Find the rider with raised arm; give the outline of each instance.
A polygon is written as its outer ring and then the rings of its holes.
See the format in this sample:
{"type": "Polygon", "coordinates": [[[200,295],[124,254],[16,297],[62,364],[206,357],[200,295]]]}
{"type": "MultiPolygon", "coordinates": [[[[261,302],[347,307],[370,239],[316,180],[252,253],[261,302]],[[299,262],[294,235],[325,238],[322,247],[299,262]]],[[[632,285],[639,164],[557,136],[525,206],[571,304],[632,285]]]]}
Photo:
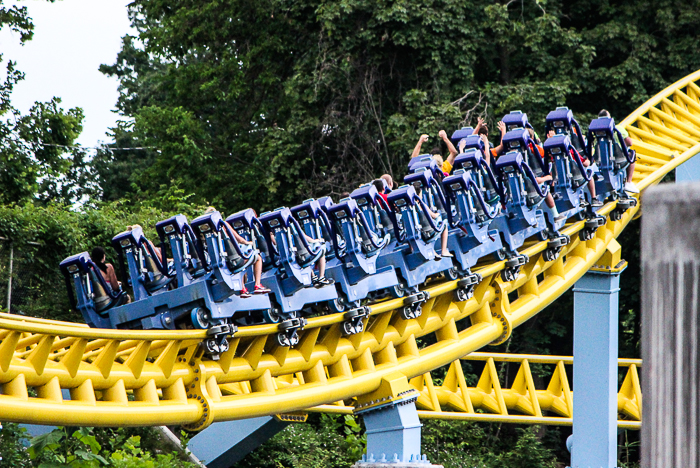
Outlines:
{"type": "MultiPolygon", "coordinates": [[[[639,193],[639,189],[633,181],[632,182],[636,162],[633,162],[628,165],[627,169],[627,173],[626,182],[624,187],[625,191],[634,194],[639,193]]],[[[616,127],[622,136],[627,147],[631,148],[633,142],[625,128],[618,125],[616,127]]],[[[598,115],[599,118],[611,118],[611,115],[609,111],[603,108],[598,115]]]]}
{"type": "MultiPolygon", "coordinates": [[[[443,172],[445,175],[449,175],[452,169],[452,164],[458,153],[457,150],[452,143],[444,130],[440,130],[438,135],[446,144],[450,154],[445,162],[442,156],[442,153],[439,147],[433,148],[430,153],[433,159],[437,162],[438,166],[443,172]]],[[[427,142],[429,138],[428,134],[423,134],[419,139],[411,155],[411,159],[420,156],[422,144],[427,142]]]]}

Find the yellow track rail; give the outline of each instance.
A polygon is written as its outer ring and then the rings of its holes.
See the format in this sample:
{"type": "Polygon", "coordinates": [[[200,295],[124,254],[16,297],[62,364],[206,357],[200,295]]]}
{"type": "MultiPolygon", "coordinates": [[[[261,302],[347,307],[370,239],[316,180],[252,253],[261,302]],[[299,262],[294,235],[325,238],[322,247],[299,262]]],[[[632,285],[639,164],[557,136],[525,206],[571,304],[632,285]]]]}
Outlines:
{"type": "MultiPolygon", "coordinates": [[[[385,376],[397,371],[412,379],[449,364],[489,344],[503,342],[515,328],[549,305],[593,266],[638,211],[639,207],[626,212],[621,220],[601,226],[592,240],[581,242],[577,235],[584,222],[570,223],[563,231],[573,239],[556,261],[546,263],[542,257],[546,242],[531,242],[521,250],[531,258],[516,280],[506,284],[498,277],[504,262],[487,263],[474,269],[484,277],[471,300],[462,303],[452,302],[456,282],[433,283],[427,286],[432,298],[425,304],[421,318],[403,321],[397,310],[402,301],[392,300],[374,304],[364,333],[344,338],[341,332],[342,315],[311,318],[294,350],[276,346],[272,337],[277,330],[273,324],[242,328],[231,341],[231,349],[216,361],[205,359],[198,350],[205,333],[200,331],[155,332],[90,329],[80,325],[5,315],[0,316],[0,420],[56,425],[119,426],[183,424],[196,431],[214,422],[289,412],[350,399],[376,390],[385,376]],[[419,337],[435,336],[435,343],[421,348],[419,337]],[[63,400],[62,389],[70,390],[71,400],[63,400]]],[[[635,140],[639,160],[634,180],[641,189],[658,182],[665,174],[700,151],[700,88],[696,85],[700,72],[695,73],[657,95],[622,122],[635,140]]],[[[616,206],[611,202],[598,212],[606,217],[616,206]]]]}
{"type": "MultiPolygon", "coordinates": [[[[483,353],[471,353],[462,360],[484,361],[485,365],[475,387],[468,386],[460,363],[456,361],[450,365],[441,385],[435,384],[430,373],[415,378],[409,383],[421,393],[416,403],[420,419],[439,419],[555,425],[569,426],[573,424],[573,393],[569,383],[566,367],[573,364],[573,357],[483,353]],[[520,364],[511,388],[502,387],[497,364],[506,362],[520,364]],[[537,388],[530,364],[543,364],[553,368],[545,388],[537,388]]],[[[618,359],[619,367],[627,370],[618,394],[618,426],[627,429],[641,429],[642,396],[638,370],[643,362],[638,359],[618,359]]],[[[354,409],[339,402],[334,405],[322,405],[307,411],[343,414],[352,414],[354,409]]]]}

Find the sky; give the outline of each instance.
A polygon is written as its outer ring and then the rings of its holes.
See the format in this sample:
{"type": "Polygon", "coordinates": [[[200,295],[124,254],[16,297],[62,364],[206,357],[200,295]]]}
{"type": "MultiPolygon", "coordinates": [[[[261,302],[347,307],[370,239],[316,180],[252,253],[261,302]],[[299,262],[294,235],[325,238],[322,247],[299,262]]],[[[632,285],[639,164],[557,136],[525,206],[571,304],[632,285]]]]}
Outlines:
{"type": "Polygon", "coordinates": [[[25,80],[15,86],[11,99],[12,105],[24,115],[36,101],[48,101],[54,96],[62,98],[62,108],[81,107],[85,114],[84,129],[77,142],[88,147],[110,140],[106,133],[120,117],[113,112],[118,96],[118,81],[101,74],[98,69],[101,64],[113,64],[121,47],[121,37],[127,34],[135,34],[128,21],[126,5],[133,0],[61,0],[51,3],[43,0],[9,1],[1,2],[5,5],[26,5],[35,26],[33,39],[23,46],[19,46],[19,35],[6,29],[0,30],[0,51],[3,55],[3,62],[0,66],[4,71],[6,60],[17,61],[17,68],[26,74],[25,80]]]}

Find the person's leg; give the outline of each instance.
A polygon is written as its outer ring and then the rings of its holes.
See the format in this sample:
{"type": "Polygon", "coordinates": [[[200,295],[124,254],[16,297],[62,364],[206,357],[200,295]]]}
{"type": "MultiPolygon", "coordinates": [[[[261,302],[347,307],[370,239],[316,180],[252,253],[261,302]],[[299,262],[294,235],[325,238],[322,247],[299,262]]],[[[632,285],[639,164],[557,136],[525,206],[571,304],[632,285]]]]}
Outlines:
{"type": "Polygon", "coordinates": [[[325,255],[320,257],[316,263],[316,267],[318,270],[318,277],[320,278],[324,278],[325,276],[325,272],[326,262],[325,255]]]}
{"type": "Polygon", "coordinates": [[[449,233],[448,232],[448,228],[446,227],[443,231],[441,235],[441,255],[444,257],[450,257],[453,255],[448,251],[447,246],[449,233]]]}
{"type": "Polygon", "coordinates": [[[592,199],[597,197],[596,193],[595,184],[593,177],[591,177],[591,178],[588,182],[589,191],[590,191],[592,199]]]}
{"type": "Polygon", "coordinates": [[[556,209],[553,197],[551,194],[552,193],[548,193],[545,199],[545,202],[547,206],[551,209],[556,209]]]}
{"type": "Polygon", "coordinates": [[[260,256],[258,256],[254,264],[254,275],[255,285],[256,287],[260,285],[261,285],[260,280],[261,280],[262,268],[262,260],[260,256]]]}
{"type": "Polygon", "coordinates": [[[632,183],[632,179],[633,177],[634,171],[636,164],[636,162],[630,163],[627,169],[627,179],[626,179],[628,183],[632,183]]]}

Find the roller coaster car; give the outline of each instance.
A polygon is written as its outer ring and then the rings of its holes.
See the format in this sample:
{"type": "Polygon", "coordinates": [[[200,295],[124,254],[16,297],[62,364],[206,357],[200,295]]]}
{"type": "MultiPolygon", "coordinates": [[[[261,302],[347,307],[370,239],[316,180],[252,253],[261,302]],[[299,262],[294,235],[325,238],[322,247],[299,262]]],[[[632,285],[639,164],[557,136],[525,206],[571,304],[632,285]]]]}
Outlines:
{"type": "MultiPolygon", "coordinates": [[[[348,198],[329,208],[328,216],[337,228],[337,234],[345,241],[345,248],[339,249],[336,244],[337,258],[329,262],[326,269],[326,275],[334,279],[339,291],[337,299],[328,303],[332,312],[342,312],[346,309],[366,309],[361,307],[361,301],[371,296],[375,298],[386,295],[389,290],[399,284],[393,267],[389,266],[377,269],[377,261],[379,254],[390,242],[389,233],[381,237],[373,229],[354,199],[348,198]]],[[[361,331],[362,318],[354,314],[349,326],[344,326],[345,332],[349,334],[361,331]]]]}
{"type": "Polygon", "coordinates": [[[621,133],[615,125],[614,118],[599,118],[593,120],[589,126],[587,151],[592,155],[593,160],[597,162],[600,174],[596,179],[596,191],[607,194],[614,200],[619,198],[616,209],[611,212],[611,219],[615,221],[619,220],[624,212],[637,204],[637,200],[627,195],[624,189],[626,178],[626,168],[635,161],[635,152],[627,146],[621,133]]]}
{"type": "Polygon", "coordinates": [[[350,198],[356,201],[358,207],[363,214],[371,229],[382,237],[388,234],[391,240],[395,240],[396,236],[399,231],[399,225],[394,213],[385,200],[378,192],[376,188],[373,184],[364,184],[350,194],[350,198]]]}
{"type": "Polygon", "coordinates": [[[109,310],[124,304],[128,301],[128,295],[123,291],[113,291],[102,275],[97,266],[91,259],[87,251],[67,258],[60,263],[60,269],[65,278],[71,307],[81,313],[86,323],[92,328],[112,328],[108,314],[109,310]]]}
{"type": "Polygon", "coordinates": [[[233,291],[217,292],[215,279],[208,264],[205,251],[198,245],[197,236],[183,215],[179,215],[157,224],[156,229],[161,238],[161,252],[165,254],[165,240],[169,240],[175,273],[169,273],[158,259],[152,245],[145,238],[139,227],[113,237],[112,243],[122,259],[127,259],[129,281],[134,290],[134,301],[109,311],[110,324],[112,328],[160,329],[192,328],[207,328],[215,335],[214,344],[208,348],[209,352],[220,352],[227,347],[225,336],[234,332],[228,321],[242,309],[239,303],[229,297],[233,291]],[[165,285],[171,286],[166,290],[165,285]]]}
{"type": "Polygon", "coordinates": [[[151,295],[165,292],[169,286],[176,286],[175,276],[168,273],[167,265],[163,265],[154,247],[144,236],[141,228],[137,226],[131,230],[119,234],[112,239],[112,244],[118,254],[120,268],[123,279],[127,270],[134,295],[134,300],[138,301],[151,295]]]}
{"type": "Polygon", "coordinates": [[[289,319],[294,319],[301,310],[310,305],[326,302],[338,298],[334,285],[330,285],[314,288],[312,277],[314,265],[318,259],[325,255],[325,246],[321,243],[312,243],[307,240],[301,227],[288,208],[283,207],[271,212],[262,214],[259,218],[264,240],[267,245],[271,259],[275,267],[269,269],[263,273],[261,283],[266,287],[272,290],[282,313],[282,318],[289,319]]]}
{"type": "Polygon", "coordinates": [[[249,208],[233,214],[228,217],[226,221],[241,237],[248,241],[253,242],[253,246],[257,250],[263,261],[263,271],[266,271],[276,266],[270,253],[270,248],[264,235],[262,225],[258,219],[253,209],[249,208]]]}
{"type": "MultiPolygon", "coordinates": [[[[252,266],[257,259],[259,254],[257,250],[247,245],[241,245],[236,239],[232,229],[222,218],[218,210],[199,217],[192,221],[191,226],[198,238],[203,240],[206,247],[207,268],[210,272],[207,278],[207,283],[212,293],[214,300],[218,302],[230,297],[239,316],[244,312],[249,316],[255,311],[262,311],[265,316],[271,308],[271,304],[267,295],[256,294],[251,297],[242,298],[233,294],[241,292],[244,286],[244,275],[249,272],[252,279],[252,266]]],[[[217,319],[233,318],[233,315],[225,316],[221,315],[216,311],[212,311],[212,318],[217,319]]],[[[248,320],[255,320],[256,316],[248,320]]]]}
{"type": "Polygon", "coordinates": [[[520,266],[527,262],[527,258],[517,253],[517,249],[524,244],[525,239],[536,234],[542,236],[546,228],[544,216],[539,207],[550,189],[546,185],[537,183],[535,174],[524,160],[523,154],[518,151],[512,151],[499,158],[496,162],[496,171],[501,191],[504,195],[503,204],[505,208],[505,213],[493,220],[492,226],[497,227],[504,240],[506,248],[506,268],[502,274],[505,280],[509,281],[514,279],[520,266]]]}
{"type": "Polygon", "coordinates": [[[186,286],[191,283],[206,273],[205,267],[204,252],[197,240],[196,236],[184,215],[178,215],[160,222],[156,223],[156,231],[160,237],[162,251],[167,239],[172,255],[178,287],[186,286]]]}
{"type": "Polygon", "coordinates": [[[527,128],[533,128],[528,119],[527,114],[521,111],[517,110],[518,111],[512,111],[504,116],[502,120],[506,127],[506,131],[508,132],[518,128],[526,129],[527,128]]]}
{"type": "Polygon", "coordinates": [[[568,136],[572,145],[579,153],[584,155],[588,158],[590,156],[587,152],[586,147],[586,140],[578,122],[574,117],[573,113],[568,107],[562,106],[557,108],[549,113],[546,118],[545,131],[545,135],[552,129],[557,136],[563,134],[568,136]]]}
{"type": "Polygon", "coordinates": [[[613,192],[624,193],[624,184],[626,176],[626,167],[633,162],[635,158],[633,150],[627,148],[621,133],[615,126],[614,118],[599,118],[593,120],[589,126],[587,150],[597,164],[601,173],[600,180],[596,180],[596,189],[601,192],[609,193],[613,192]]]}
{"type": "Polygon", "coordinates": [[[337,243],[335,228],[328,218],[328,210],[333,204],[329,197],[325,197],[324,203],[325,209],[323,209],[321,204],[318,200],[310,199],[306,200],[301,204],[290,209],[291,212],[301,227],[305,234],[314,239],[324,240],[325,244],[325,255],[327,259],[331,259],[335,257],[336,253],[335,243],[337,243]]]}
{"type": "Polygon", "coordinates": [[[508,131],[502,140],[503,148],[503,152],[508,152],[517,151],[521,153],[528,166],[537,177],[550,174],[550,167],[543,159],[535,143],[530,137],[528,130],[523,128],[516,128],[516,129],[508,131]]]}
{"type": "Polygon", "coordinates": [[[568,217],[582,211],[581,202],[584,198],[584,189],[587,183],[593,175],[593,169],[584,167],[580,153],[573,146],[567,134],[559,134],[547,139],[544,145],[545,158],[554,163],[553,195],[558,211],[568,217]]]}
{"type": "Polygon", "coordinates": [[[425,204],[433,211],[442,214],[445,219],[448,215],[447,210],[448,208],[440,181],[443,177],[437,179],[428,168],[417,168],[413,173],[409,174],[404,178],[404,182],[413,186],[425,204]]]}
{"type": "MultiPolygon", "coordinates": [[[[477,149],[472,148],[459,155],[455,158],[453,166],[455,170],[462,169],[469,174],[472,181],[478,186],[485,201],[491,206],[498,206],[501,196],[499,189],[499,185],[490,166],[484,157],[484,152],[477,149]]],[[[477,213],[485,220],[488,216],[485,214],[477,213]]],[[[484,143],[479,140],[482,144],[482,148],[484,143]]]]}
{"type": "Polygon", "coordinates": [[[412,185],[405,185],[388,194],[388,203],[397,217],[397,225],[401,225],[397,232],[396,240],[381,252],[377,264],[379,268],[393,266],[400,275],[400,288],[411,295],[404,299],[406,306],[413,309],[404,309],[405,318],[413,318],[420,314],[420,308],[416,305],[428,299],[424,292],[418,292],[418,287],[430,276],[451,271],[456,274],[456,270],[451,258],[444,257],[437,261],[434,246],[443,230],[447,228],[447,223],[444,219],[436,221],[430,216],[429,210],[412,185]]]}

